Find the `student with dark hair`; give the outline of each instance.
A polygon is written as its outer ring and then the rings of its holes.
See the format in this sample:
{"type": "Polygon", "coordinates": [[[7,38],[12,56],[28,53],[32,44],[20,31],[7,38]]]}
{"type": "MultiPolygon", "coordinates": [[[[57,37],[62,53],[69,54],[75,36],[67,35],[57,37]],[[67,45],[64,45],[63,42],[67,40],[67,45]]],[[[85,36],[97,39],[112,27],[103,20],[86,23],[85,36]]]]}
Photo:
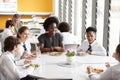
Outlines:
{"type": "Polygon", "coordinates": [[[44,52],[48,52],[59,51],[57,52],[65,51],[63,49],[63,45],[62,40],[63,40],[61,35],[58,33],[56,33],[56,31],[58,27],[59,22],[57,18],[55,17],[48,17],[45,21],[43,25],[45,30],[46,30],[46,33],[43,34],[38,37],[39,45],[40,45],[40,49],[42,53],[44,52]]]}
{"type": "Polygon", "coordinates": [[[119,43],[117,47],[116,48],[116,52],[115,50],[114,56],[117,61],[119,61],[119,63],[118,64],[111,67],[110,68],[110,64],[108,62],[106,66],[107,68],[108,69],[104,72],[100,74],[98,74],[92,73],[92,67],[90,66],[87,67],[87,71],[89,75],[90,80],[120,80],[120,74],[119,76],[120,72],[120,45],[119,43]]]}
{"type": "Polygon", "coordinates": [[[2,33],[1,39],[2,47],[4,46],[3,43],[6,37],[15,35],[13,34],[14,32],[14,26],[12,22],[12,20],[7,20],[5,24],[5,28],[3,32],[2,33]]]}
{"type": "Polygon", "coordinates": [[[70,33],[70,25],[66,22],[62,22],[60,23],[59,24],[58,30],[59,29],[61,33],[61,34],[63,37],[63,44],[80,44],[80,42],[78,38],[76,38],[78,37],[70,33]]]}
{"type": "MultiPolygon", "coordinates": [[[[15,60],[14,55],[18,52],[19,48],[19,45],[20,43],[18,39],[12,36],[10,36],[6,38],[4,42],[4,51],[6,52],[2,53],[2,55],[0,57],[0,80],[19,80],[24,77],[25,77],[29,74],[33,72],[34,68],[31,66],[26,69],[22,71],[19,70],[15,63],[15,60]]],[[[23,79],[26,80],[28,79],[23,79]]],[[[29,80],[31,80],[30,78],[29,80]]]]}
{"type": "Polygon", "coordinates": [[[83,41],[83,42],[79,48],[77,49],[78,55],[81,55],[84,51],[85,53],[86,54],[93,55],[106,56],[106,51],[104,47],[97,42],[96,37],[96,32],[97,32],[96,28],[92,27],[88,27],[86,30],[86,36],[87,40],[83,41]]]}

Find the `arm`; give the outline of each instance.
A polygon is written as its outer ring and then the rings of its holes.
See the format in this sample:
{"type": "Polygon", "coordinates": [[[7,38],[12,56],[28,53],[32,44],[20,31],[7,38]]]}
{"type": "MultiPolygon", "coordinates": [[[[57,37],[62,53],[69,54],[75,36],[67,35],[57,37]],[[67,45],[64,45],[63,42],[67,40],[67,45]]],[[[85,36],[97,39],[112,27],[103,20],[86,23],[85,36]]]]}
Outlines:
{"type": "Polygon", "coordinates": [[[64,51],[63,46],[63,36],[60,34],[58,34],[56,35],[57,39],[54,39],[55,43],[57,41],[59,42],[58,45],[59,46],[53,46],[53,51],[62,52],[64,51]],[[55,41],[55,40],[56,40],[56,41],[55,41]]]}
{"type": "Polygon", "coordinates": [[[63,47],[63,43],[61,41],[60,46],[56,47],[53,47],[53,51],[62,52],[64,51],[63,47]]]}
{"type": "Polygon", "coordinates": [[[92,67],[87,67],[87,69],[89,76],[90,80],[111,80],[112,78],[112,72],[111,68],[108,69],[104,72],[100,74],[92,73],[92,67]]]}
{"type": "Polygon", "coordinates": [[[33,72],[34,68],[32,67],[27,68],[29,69],[22,69],[22,71],[19,70],[19,69],[15,64],[13,60],[8,57],[5,57],[3,61],[4,67],[6,71],[7,69],[7,74],[8,72],[9,76],[13,77],[13,76],[17,78],[21,78],[24,77],[29,74],[33,72]],[[8,65],[10,66],[7,66],[8,65]]]}
{"type": "Polygon", "coordinates": [[[106,56],[106,51],[104,47],[99,45],[97,48],[97,46],[95,47],[96,49],[97,50],[93,50],[91,54],[93,55],[106,56]]]}
{"type": "Polygon", "coordinates": [[[50,52],[54,50],[51,48],[46,48],[44,47],[44,43],[39,43],[40,47],[41,53],[46,52],[50,52]]]}

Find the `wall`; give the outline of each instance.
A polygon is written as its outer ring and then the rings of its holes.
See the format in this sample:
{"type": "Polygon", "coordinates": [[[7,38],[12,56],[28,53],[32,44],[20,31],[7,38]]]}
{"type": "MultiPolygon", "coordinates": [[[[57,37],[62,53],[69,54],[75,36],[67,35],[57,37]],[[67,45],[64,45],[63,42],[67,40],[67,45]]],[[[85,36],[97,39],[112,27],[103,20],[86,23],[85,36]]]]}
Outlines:
{"type": "MultiPolygon", "coordinates": [[[[18,13],[21,12],[25,13],[24,12],[30,13],[33,12],[35,13],[46,12],[53,12],[53,0],[17,0],[18,8],[18,13]]],[[[12,18],[12,15],[14,14],[10,14],[8,13],[7,15],[3,15],[5,14],[0,15],[0,29],[4,29],[5,25],[5,21],[8,19],[12,18]]],[[[21,17],[24,18],[33,18],[31,16],[34,14],[29,15],[25,14],[21,17]]],[[[45,18],[43,17],[48,17],[43,15],[42,17],[45,18]]]]}

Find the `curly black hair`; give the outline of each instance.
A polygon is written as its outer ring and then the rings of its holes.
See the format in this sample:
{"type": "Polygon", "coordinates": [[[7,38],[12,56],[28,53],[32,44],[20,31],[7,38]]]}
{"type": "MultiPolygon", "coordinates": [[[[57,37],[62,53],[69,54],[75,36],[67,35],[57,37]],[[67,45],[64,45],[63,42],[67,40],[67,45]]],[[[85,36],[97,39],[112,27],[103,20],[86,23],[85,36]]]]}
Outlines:
{"type": "Polygon", "coordinates": [[[89,27],[86,29],[86,33],[90,32],[91,31],[95,33],[97,32],[97,29],[93,27],[89,27]]]}
{"type": "Polygon", "coordinates": [[[66,22],[61,22],[59,25],[58,30],[59,28],[60,32],[69,32],[70,28],[70,25],[66,22]]]}
{"type": "Polygon", "coordinates": [[[49,27],[50,24],[55,23],[56,23],[58,29],[58,27],[59,21],[57,17],[48,17],[43,24],[45,30],[47,31],[49,27]]]}

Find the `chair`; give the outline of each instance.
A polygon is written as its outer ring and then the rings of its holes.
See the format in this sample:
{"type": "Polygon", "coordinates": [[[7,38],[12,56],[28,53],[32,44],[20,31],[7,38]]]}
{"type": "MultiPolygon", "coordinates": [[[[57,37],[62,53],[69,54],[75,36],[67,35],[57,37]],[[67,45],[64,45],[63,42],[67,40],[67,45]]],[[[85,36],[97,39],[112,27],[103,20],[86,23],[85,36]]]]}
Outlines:
{"type": "Polygon", "coordinates": [[[30,28],[30,34],[31,32],[32,36],[36,36],[40,35],[41,31],[41,29],[39,28],[30,28]]]}
{"type": "Polygon", "coordinates": [[[64,48],[65,50],[68,49],[72,49],[76,50],[78,48],[79,44],[64,44],[64,48]]]}

